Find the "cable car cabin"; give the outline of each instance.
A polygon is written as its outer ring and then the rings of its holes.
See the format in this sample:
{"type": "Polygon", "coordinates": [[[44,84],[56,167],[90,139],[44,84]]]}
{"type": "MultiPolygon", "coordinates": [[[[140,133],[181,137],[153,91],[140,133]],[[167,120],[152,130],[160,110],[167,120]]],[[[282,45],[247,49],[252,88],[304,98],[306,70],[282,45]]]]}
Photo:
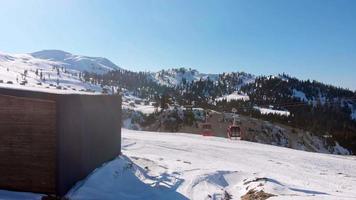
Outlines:
{"type": "Polygon", "coordinates": [[[203,123],[202,126],[202,135],[205,136],[212,136],[214,135],[212,129],[212,127],[210,123],[203,123]]]}
{"type": "Polygon", "coordinates": [[[228,127],[227,134],[228,138],[233,139],[239,139],[237,138],[241,137],[241,128],[239,126],[235,125],[232,125],[228,127]]]}

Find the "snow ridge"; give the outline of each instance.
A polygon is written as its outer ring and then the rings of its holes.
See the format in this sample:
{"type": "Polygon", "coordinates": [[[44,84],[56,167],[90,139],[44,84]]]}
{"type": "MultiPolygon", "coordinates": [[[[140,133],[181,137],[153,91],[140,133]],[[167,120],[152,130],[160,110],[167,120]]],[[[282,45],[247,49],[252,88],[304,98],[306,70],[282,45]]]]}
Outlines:
{"type": "Polygon", "coordinates": [[[35,58],[53,61],[57,62],[66,67],[72,69],[80,71],[85,71],[92,72],[100,74],[107,72],[111,70],[116,70],[120,69],[120,68],[109,60],[105,58],[99,57],[93,57],[74,55],[70,53],[64,51],[58,50],[42,50],[44,51],[40,51],[29,54],[35,58]]]}
{"type": "MultiPolygon", "coordinates": [[[[32,54],[12,54],[0,53],[0,87],[9,88],[13,88],[29,90],[34,90],[46,92],[63,93],[80,93],[88,91],[95,92],[102,92],[102,86],[89,83],[83,81],[82,71],[78,70],[78,67],[58,61],[62,56],[66,56],[68,55],[59,54],[53,59],[44,59],[30,55],[32,54]]],[[[91,67],[87,68],[81,68],[81,70],[88,71],[92,69],[91,67]]],[[[106,67],[101,69],[107,69],[106,67]]]]}

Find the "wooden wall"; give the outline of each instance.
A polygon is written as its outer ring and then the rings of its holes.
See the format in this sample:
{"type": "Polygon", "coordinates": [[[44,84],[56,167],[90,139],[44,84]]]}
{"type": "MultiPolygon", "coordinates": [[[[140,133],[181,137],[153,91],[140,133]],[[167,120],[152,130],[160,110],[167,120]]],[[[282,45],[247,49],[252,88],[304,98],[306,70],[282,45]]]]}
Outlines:
{"type": "Polygon", "coordinates": [[[3,95],[0,95],[0,188],[5,189],[36,192],[47,193],[55,193],[56,187],[56,179],[55,181],[56,168],[56,103],[53,101],[3,95]]]}
{"type": "Polygon", "coordinates": [[[121,96],[91,95],[63,95],[57,98],[57,122],[58,148],[57,158],[58,162],[57,169],[57,194],[64,195],[77,181],[81,180],[91,173],[95,169],[99,167],[105,162],[109,161],[120,155],[121,149],[121,96]]]}

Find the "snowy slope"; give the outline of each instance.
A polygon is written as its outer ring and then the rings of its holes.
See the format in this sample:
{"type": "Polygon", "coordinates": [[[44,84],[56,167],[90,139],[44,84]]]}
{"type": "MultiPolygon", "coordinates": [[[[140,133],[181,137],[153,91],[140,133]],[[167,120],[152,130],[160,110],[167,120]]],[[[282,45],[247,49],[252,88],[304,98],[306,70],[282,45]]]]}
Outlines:
{"type": "Polygon", "coordinates": [[[83,92],[87,90],[101,92],[101,88],[99,85],[95,85],[83,82],[82,77],[79,76],[81,72],[73,67],[69,67],[61,62],[57,61],[43,59],[34,57],[29,54],[9,54],[0,52],[0,87],[13,88],[17,88],[33,90],[39,90],[48,92],[69,93],[74,93],[83,92]]]}
{"type": "Polygon", "coordinates": [[[266,115],[270,114],[274,114],[284,116],[289,116],[290,114],[290,112],[288,111],[281,110],[277,110],[270,108],[263,108],[255,106],[254,105],[254,109],[259,110],[261,114],[266,115]]]}
{"type": "Polygon", "coordinates": [[[233,100],[238,100],[249,101],[249,96],[245,94],[239,94],[238,92],[234,92],[228,95],[225,95],[216,99],[216,101],[220,101],[225,100],[228,102],[229,102],[233,100]]]}
{"type": "Polygon", "coordinates": [[[192,69],[188,69],[182,68],[176,69],[177,68],[174,69],[162,70],[158,72],[154,73],[150,73],[153,80],[162,85],[171,86],[176,86],[180,84],[185,80],[185,81],[191,83],[189,82],[197,81],[201,79],[205,80],[206,79],[215,80],[219,77],[218,76],[217,74],[205,74],[199,72],[199,71],[192,69]]]}
{"type": "Polygon", "coordinates": [[[159,111],[160,109],[159,107],[159,109],[152,105],[154,103],[152,102],[148,102],[148,100],[146,105],[145,103],[145,99],[140,98],[135,96],[129,92],[124,92],[122,95],[122,109],[126,109],[134,111],[137,111],[144,114],[151,114],[155,112],[156,110],[159,111]]]}
{"type": "Polygon", "coordinates": [[[98,169],[84,181],[78,184],[67,194],[72,200],[117,199],[198,199],[221,199],[231,194],[233,199],[238,199],[252,189],[278,195],[269,199],[296,199],[300,200],[317,199],[356,199],[356,158],[352,156],[339,156],[307,152],[243,141],[234,141],[226,139],[179,133],[175,134],[169,133],[142,132],[123,129],[123,155],[98,169]]]}
{"type": "Polygon", "coordinates": [[[241,87],[247,84],[254,83],[256,76],[242,72],[233,72],[218,74],[210,74],[202,73],[194,69],[188,68],[190,69],[184,68],[172,68],[172,69],[157,71],[159,72],[150,73],[151,79],[158,83],[158,84],[173,87],[181,85],[183,83],[190,83],[195,82],[201,80],[210,80],[218,84],[219,81],[223,81],[227,79],[234,79],[233,82],[235,83],[236,91],[239,91],[241,87]]]}
{"type": "Polygon", "coordinates": [[[62,64],[61,65],[61,66],[65,66],[67,68],[76,70],[81,71],[87,71],[101,74],[107,72],[111,70],[115,70],[120,69],[120,68],[109,60],[105,58],[99,57],[93,57],[74,55],[70,53],[64,51],[58,50],[42,50],[44,51],[40,51],[32,53],[31,54],[33,57],[46,60],[54,61],[62,64]]]}

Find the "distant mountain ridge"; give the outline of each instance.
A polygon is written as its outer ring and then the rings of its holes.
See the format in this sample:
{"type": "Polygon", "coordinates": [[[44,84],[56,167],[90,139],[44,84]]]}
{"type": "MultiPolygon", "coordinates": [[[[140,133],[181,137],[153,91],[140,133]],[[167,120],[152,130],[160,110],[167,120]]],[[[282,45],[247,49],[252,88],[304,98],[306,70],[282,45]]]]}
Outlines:
{"type": "MultiPolygon", "coordinates": [[[[352,119],[356,120],[355,96],[355,92],[314,81],[302,81],[287,75],[269,76],[261,76],[257,77],[251,74],[240,72],[235,72],[215,74],[206,74],[190,68],[174,68],[163,70],[156,72],[132,72],[121,68],[106,58],[75,55],[61,50],[44,50],[28,54],[14,54],[0,53],[0,67],[2,67],[8,72],[2,74],[4,82],[8,81],[20,83],[19,77],[28,81],[32,78],[33,86],[44,80],[48,82],[75,82],[75,86],[79,84],[85,86],[85,84],[80,81],[89,82],[90,74],[85,77],[81,73],[89,73],[93,74],[104,75],[110,72],[120,71],[120,74],[116,73],[114,77],[99,77],[93,75],[91,83],[100,84],[99,91],[102,86],[110,84],[107,79],[116,82],[116,86],[136,91],[137,95],[150,94],[152,99],[152,94],[162,95],[162,91],[167,91],[163,87],[171,88],[169,93],[172,95],[180,95],[176,99],[183,98],[181,104],[193,102],[199,102],[208,105],[217,99],[233,94],[244,96],[254,103],[276,105],[296,99],[302,102],[307,102],[311,104],[321,103],[330,105],[334,107],[338,104],[342,107],[347,108],[352,111],[348,114],[352,119]],[[24,71],[35,72],[39,70],[43,73],[44,77],[39,77],[39,72],[33,77],[24,77],[24,71]],[[60,71],[67,72],[68,77],[65,77],[58,72],[60,71]]],[[[282,110],[284,106],[279,106],[282,110]]]]}
{"type": "Polygon", "coordinates": [[[112,62],[106,58],[98,57],[94,57],[75,55],[72,54],[64,51],[58,50],[43,50],[41,51],[36,52],[29,54],[32,56],[39,59],[43,59],[57,62],[61,63],[66,67],[76,70],[81,71],[87,71],[97,73],[101,73],[99,74],[105,73],[111,70],[119,70],[120,68],[112,62]]]}

